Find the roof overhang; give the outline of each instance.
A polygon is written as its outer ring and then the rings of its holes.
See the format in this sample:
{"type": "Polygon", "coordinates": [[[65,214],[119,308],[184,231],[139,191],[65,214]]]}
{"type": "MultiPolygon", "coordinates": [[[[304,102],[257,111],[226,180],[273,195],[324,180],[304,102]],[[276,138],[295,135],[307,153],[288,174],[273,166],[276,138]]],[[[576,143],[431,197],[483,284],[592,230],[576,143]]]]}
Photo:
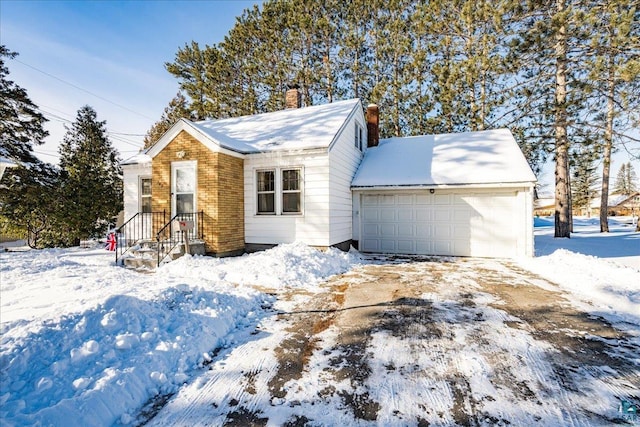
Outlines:
{"type": "Polygon", "coordinates": [[[244,158],[247,153],[221,146],[220,142],[196,128],[188,121],[184,119],[181,119],[168,130],[163,135],[153,146],[148,149],[147,154],[152,158],[156,157],[169,143],[183,131],[187,133],[204,145],[213,152],[217,152],[239,158],[244,158]]]}
{"type": "Polygon", "coordinates": [[[514,182],[512,183],[476,183],[454,184],[435,184],[413,185],[381,186],[351,186],[351,191],[363,191],[367,192],[386,191],[411,191],[440,190],[462,189],[466,190],[473,189],[509,189],[522,188],[533,189],[535,185],[535,182],[514,182]]]}

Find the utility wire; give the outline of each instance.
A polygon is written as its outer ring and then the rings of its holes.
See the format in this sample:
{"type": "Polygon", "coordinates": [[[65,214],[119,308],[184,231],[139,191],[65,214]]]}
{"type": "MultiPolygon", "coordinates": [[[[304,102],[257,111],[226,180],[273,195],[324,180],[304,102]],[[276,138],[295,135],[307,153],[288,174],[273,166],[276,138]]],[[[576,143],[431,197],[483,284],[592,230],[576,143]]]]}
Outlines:
{"type": "Polygon", "coordinates": [[[13,57],[13,60],[41,73],[59,81],[97,98],[130,112],[140,116],[152,120],[156,120],[120,104],[114,102],[94,93],[76,85],[58,77],[40,69],[13,57]]]}

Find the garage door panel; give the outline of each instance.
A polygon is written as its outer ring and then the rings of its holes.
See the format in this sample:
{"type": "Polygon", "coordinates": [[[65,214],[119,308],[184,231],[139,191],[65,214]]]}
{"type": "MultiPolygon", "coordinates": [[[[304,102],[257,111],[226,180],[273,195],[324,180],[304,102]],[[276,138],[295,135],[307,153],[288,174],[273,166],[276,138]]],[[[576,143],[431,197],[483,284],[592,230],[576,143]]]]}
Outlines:
{"type": "Polygon", "coordinates": [[[396,197],[395,195],[383,195],[379,196],[378,202],[380,206],[394,206],[397,204],[396,197]]]}
{"type": "Polygon", "coordinates": [[[379,252],[381,251],[378,239],[363,239],[362,243],[362,247],[363,251],[368,252],[379,252]]]}
{"type": "Polygon", "coordinates": [[[365,206],[377,206],[378,204],[378,196],[376,195],[364,195],[362,199],[362,205],[365,206]]]}
{"type": "Polygon", "coordinates": [[[395,253],[399,252],[396,249],[396,242],[395,240],[391,240],[383,239],[384,240],[380,240],[380,248],[382,252],[395,253]]]}
{"type": "Polygon", "coordinates": [[[382,222],[391,221],[395,221],[396,219],[396,215],[397,211],[394,209],[387,208],[383,208],[379,210],[380,214],[380,219],[382,222]]]}
{"type": "Polygon", "coordinates": [[[411,223],[400,223],[397,228],[399,237],[414,237],[415,235],[415,225],[411,223]]]}
{"type": "Polygon", "coordinates": [[[413,209],[407,208],[400,208],[397,213],[397,217],[398,221],[410,222],[413,221],[414,216],[414,212],[413,209]]]}
{"type": "Polygon", "coordinates": [[[398,252],[403,253],[414,253],[415,251],[415,245],[413,240],[398,240],[397,243],[397,248],[398,252]]]}
{"type": "Polygon", "coordinates": [[[433,213],[433,220],[437,222],[447,222],[447,223],[451,221],[451,211],[447,209],[436,209],[433,213]]]}
{"type": "Polygon", "coordinates": [[[431,219],[431,212],[430,210],[421,208],[422,209],[415,209],[415,214],[414,216],[415,220],[419,222],[424,221],[430,221],[431,219]]]}
{"type": "Polygon", "coordinates": [[[413,205],[414,201],[414,196],[412,195],[397,195],[397,204],[400,205],[413,205]]]}
{"type": "Polygon", "coordinates": [[[396,226],[395,224],[387,224],[383,223],[379,225],[379,232],[380,236],[389,237],[394,237],[397,235],[396,226]]]}
{"type": "Polygon", "coordinates": [[[379,217],[379,212],[377,209],[365,208],[363,211],[362,215],[364,223],[365,222],[378,222],[380,218],[379,217]]]}
{"type": "Polygon", "coordinates": [[[379,225],[375,223],[370,223],[372,224],[364,224],[363,227],[363,231],[364,235],[370,236],[374,236],[379,234],[379,225]]]}
{"type": "Polygon", "coordinates": [[[416,207],[417,206],[424,205],[428,205],[432,204],[432,196],[428,194],[416,194],[414,199],[416,207]]]}

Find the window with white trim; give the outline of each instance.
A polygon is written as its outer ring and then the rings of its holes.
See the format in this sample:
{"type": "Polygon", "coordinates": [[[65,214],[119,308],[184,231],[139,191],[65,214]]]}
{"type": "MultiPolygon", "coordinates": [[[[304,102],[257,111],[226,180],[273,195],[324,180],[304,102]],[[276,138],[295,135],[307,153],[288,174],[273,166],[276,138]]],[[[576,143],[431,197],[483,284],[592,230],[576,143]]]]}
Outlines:
{"type": "Polygon", "coordinates": [[[140,181],[139,197],[140,201],[140,212],[152,212],[152,183],[151,178],[141,178],[140,181]]]}
{"type": "Polygon", "coordinates": [[[257,214],[276,214],[275,205],[275,170],[262,170],[257,172],[257,214]]]}
{"type": "Polygon", "coordinates": [[[302,213],[301,204],[301,169],[282,169],[282,214],[298,213],[302,213]]]}
{"type": "Polygon", "coordinates": [[[361,151],[363,150],[363,130],[362,126],[358,123],[356,121],[355,126],[355,134],[354,141],[355,147],[361,151]]]}

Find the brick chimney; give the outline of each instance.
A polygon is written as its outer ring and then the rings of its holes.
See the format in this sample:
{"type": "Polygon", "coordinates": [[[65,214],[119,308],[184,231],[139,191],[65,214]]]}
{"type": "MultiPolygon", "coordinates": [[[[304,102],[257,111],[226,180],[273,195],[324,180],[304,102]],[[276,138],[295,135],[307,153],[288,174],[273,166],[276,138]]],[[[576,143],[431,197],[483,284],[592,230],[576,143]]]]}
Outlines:
{"type": "Polygon", "coordinates": [[[298,85],[290,85],[288,90],[286,91],[285,98],[285,109],[289,109],[293,108],[293,109],[301,107],[301,94],[298,85]]]}
{"type": "Polygon", "coordinates": [[[375,104],[369,104],[366,111],[367,131],[367,147],[374,147],[378,146],[379,140],[379,107],[375,104]]]}

